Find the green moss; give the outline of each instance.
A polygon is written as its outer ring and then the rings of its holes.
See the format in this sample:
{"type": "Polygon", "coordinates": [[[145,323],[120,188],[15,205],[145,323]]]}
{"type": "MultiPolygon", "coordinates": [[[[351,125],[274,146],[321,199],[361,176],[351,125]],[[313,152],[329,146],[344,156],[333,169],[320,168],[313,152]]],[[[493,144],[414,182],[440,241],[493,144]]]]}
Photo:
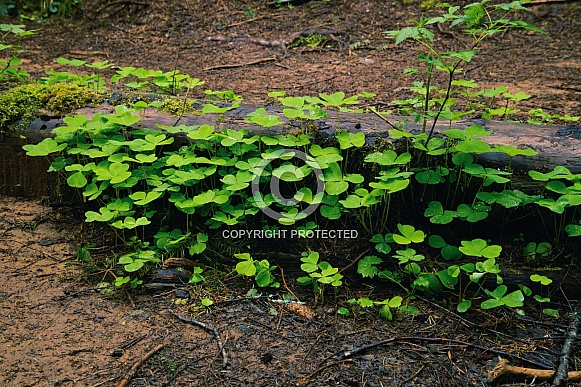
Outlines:
{"type": "Polygon", "coordinates": [[[72,84],[61,83],[51,85],[31,84],[23,85],[7,90],[0,95],[0,130],[5,130],[18,123],[19,127],[26,127],[37,117],[40,111],[45,110],[54,115],[64,115],[72,112],[77,109],[96,103],[102,100],[105,96],[104,92],[82,87],[72,84]]]}
{"type": "Polygon", "coordinates": [[[169,97],[163,99],[161,108],[159,110],[165,113],[169,113],[177,116],[183,113],[186,114],[200,114],[200,111],[192,107],[192,106],[197,104],[197,101],[193,99],[187,99],[185,104],[183,99],[169,97]]]}

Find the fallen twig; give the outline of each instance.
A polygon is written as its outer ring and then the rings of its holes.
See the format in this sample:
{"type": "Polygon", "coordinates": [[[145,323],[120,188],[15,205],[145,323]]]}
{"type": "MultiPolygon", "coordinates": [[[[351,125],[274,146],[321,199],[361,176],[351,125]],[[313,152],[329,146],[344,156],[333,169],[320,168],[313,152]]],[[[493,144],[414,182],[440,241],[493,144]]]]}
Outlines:
{"type": "Polygon", "coordinates": [[[329,81],[337,77],[335,75],[321,80],[316,81],[312,81],[305,83],[297,85],[288,86],[274,87],[269,87],[272,89],[282,89],[286,90],[291,89],[296,89],[312,85],[329,81]]]}
{"type": "Polygon", "coordinates": [[[279,270],[281,271],[281,275],[283,283],[283,285],[288,292],[299,302],[301,302],[300,300],[295,294],[287,285],[284,275],[284,271],[283,271],[282,267],[279,266],[279,270]]]}
{"type": "Polygon", "coordinates": [[[453,344],[470,347],[495,354],[514,358],[540,368],[549,368],[548,366],[525,358],[502,351],[481,346],[476,344],[454,339],[431,337],[395,336],[381,341],[351,349],[329,357],[320,362],[320,366],[329,360],[338,361],[352,357],[373,348],[397,342],[427,342],[445,344],[453,344]]]}
{"type": "Polygon", "coordinates": [[[266,62],[275,61],[278,59],[271,57],[268,58],[262,58],[254,61],[242,63],[235,64],[221,65],[208,67],[203,69],[203,71],[211,71],[221,69],[234,68],[241,67],[258,64],[266,62]]]}
{"type": "Polygon", "coordinates": [[[134,364],[124,377],[116,387],[125,387],[132,378],[139,367],[147,360],[166,345],[162,343],[156,346],[150,351],[147,353],[140,359],[134,363],[134,364]]]}
{"type": "Polygon", "coordinates": [[[129,0],[119,0],[111,2],[105,4],[99,8],[97,9],[96,13],[97,15],[101,14],[101,12],[107,8],[112,6],[121,4],[130,5],[149,6],[150,4],[145,2],[141,2],[129,0]]]}
{"type": "Polygon", "coordinates": [[[263,46],[270,47],[279,47],[286,51],[286,42],[281,40],[267,40],[259,38],[245,37],[230,37],[219,35],[215,36],[210,36],[204,39],[208,41],[231,42],[247,42],[252,43],[263,46]]]}
{"type": "Polygon", "coordinates": [[[360,260],[370,249],[369,248],[363,252],[358,256],[350,263],[339,271],[340,274],[352,266],[360,260]]]}
{"type": "Polygon", "coordinates": [[[300,379],[298,383],[300,385],[304,385],[308,383],[309,383],[310,379],[321,371],[329,367],[343,363],[352,361],[352,359],[346,359],[342,360],[327,364],[319,367],[313,372],[307,376],[300,379]]]}
{"type": "Polygon", "coordinates": [[[581,324],[581,304],[572,315],[566,338],[562,347],[559,366],[556,372],[552,385],[552,387],[560,387],[566,385],[569,377],[568,370],[569,357],[579,329],[579,325],[581,324]]]}
{"type": "Polygon", "coordinates": [[[578,0],[535,0],[527,3],[523,3],[524,8],[525,7],[531,7],[537,5],[549,4],[556,3],[572,3],[580,1],[578,0]]]}
{"type": "Polygon", "coordinates": [[[369,110],[394,129],[398,130],[399,129],[386,118],[382,116],[379,112],[377,112],[375,108],[371,107],[369,107],[369,110]]]}
{"type": "MultiPolygon", "coordinates": [[[[509,365],[506,359],[499,358],[499,362],[493,369],[488,372],[488,381],[492,382],[504,375],[518,376],[530,378],[545,379],[550,379],[555,375],[555,371],[551,370],[543,370],[520,367],[509,365]]],[[[568,379],[571,381],[581,381],[581,371],[572,371],[568,373],[568,379]]]]}
{"type": "Polygon", "coordinates": [[[263,15],[259,16],[249,19],[244,20],[240,22],[229,24],[223,27],[225,29],[241,25],[268,18],[272,18],[273,19],[282,17],[284,15],[276,15],[266,14],[268,15],[263,15]]]}
{"type": "Polygon", "coordinates": [[[170,310],[170,313],[174,315],[178,320],[198,326],[213,334],[215,336],[220,351],[223,359],[222,366],[223,369],[226,369],[228,364],[228,357],[225,349],[220,335],[216,328],[210,326],[194,319],[189,319],[181,316],[177,314],[170,310]]]}

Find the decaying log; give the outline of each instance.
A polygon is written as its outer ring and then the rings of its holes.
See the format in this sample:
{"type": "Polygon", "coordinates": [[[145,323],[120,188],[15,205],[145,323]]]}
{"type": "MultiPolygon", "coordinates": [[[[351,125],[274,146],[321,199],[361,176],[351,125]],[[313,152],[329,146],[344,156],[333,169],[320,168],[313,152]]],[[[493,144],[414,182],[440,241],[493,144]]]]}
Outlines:
{"type": "MultiPolygon", "coordinates": [[[[567,167],[574,173],[581,173],[581,127],[571,126],[567,127],[508,122],[477,119],[472,119],[455,122],[440,121],[435,128],[436,133],[452,128],[462,129],[475,124],[481,125],[488,130],[492,130],[492,134],[481,139],[490,144],[514,146],[518,148],[531,148],[538,152],[538,156],[530,157],[515,156],[512,161],[513,168],[517,171],[535,169],[550,169],[559,165],[567,167]]],[[[348,131],[365,133],[371,145],[378,140],[389,138],[389,125],[373,113],[339,113],[338,117],[330,113],[328,118],[314,121],[314,125],[323,135],[332,136],[338,127],[348,131]]],[[[256,130],[256,126],[245,121],[246,115],[255,110],[257,106],[241,105],[240,107],[226,112],[224,116],[214,114],[201,116],[193,114],[183,116],[180,123],[188,126],[206,124],[215,125],[220,128],[247,129],[256,130]]],[[[31,143],[35,143],[50,135],[52,128],[63,125],[63,121],[54,119],[46,121],[38,119],[23,134],[31,143]]],[[[175,117],[169,114],[165,114],[153,109],[147,109],[139,113],[141,120],[139,124],[145,127],[154,128],[159,124],[172,126],[175,122],[175,117]]],[[[406,131],[421,131],[421,126],[409,117],[395,116],[384,116],[391,122],[401,126],[406,131]]],[[[480,156],[483,160],[500,165],[508,165],[509,157],[501,153],[489,153],[480,156]]],[[[96,112],[111,113],[112,107],[79,109],[76,113],[92,117],[96,112]]],[[[282,116],[282,108],[266,107],[267,114],[279,114],[285,124],[289,121],[282,116]]],[[[270,132],[279,133],[285,130],[284,126],[271,128],[270,132]]]]}
{"type": "MultiPolygon", "coordinates": [[[[493,369],[488,372],[488,381],[492,382],[503,376],[513,376],[534,379],[532,378],[541,379],[552,379],[556,372],[552,370],[543,370],[513,366],[509,365],[507,360],[499,357],[499,362],[493,369]]],[[[570,371],[568,374],[569,381],[581,381],[581,371],[570,371]]]]}
{"type": "MultiPolygon", "coordinates": [[[[529,169],[550,170],[559,165],[567,167],[574,173],[581,173],[581,127],[569,127],[526,124],[475,119],[452,123],[441,121],[435,128],[436,134],[451,127],[461,129],[476,124],[493,131],[492,135],[481,138],[490,144],[509,145],[519,148],[531,148],[538,152],[538,156],[530,157],[515,156],[511,162],[514,172],[513,180],[519,189],[526,191],[538,190],[541,186],[534,182],[528,187],[531,183],[529,178],[520,179],[529,169]]],[[[54,178],[39,176],[39,171],[46,171],[49,163],[39,158],[27,158],[21,148],[24,143],[37,143],[50,136],[52,129],[65,123],[60,119],[51,119],[43,120],[38,118],[27,129],[11,133],[0,138],[0,176],[0,194],[14,194],[38,198],[47,195],[53,195],[47,185],[54,189],[54,178]],[[28,172],[34,170],[34,175],[28,172]]],[[[328,118],[314,121],[313,125],[323,139],[332,138],[339,126],[342,130],[365,133],[370,146],[389,139],[389,124],[374,114],[341,113],[338,116],[330,113],[328,118]]],[[[257,126],[245,121],[247,114],[255,110],[256,106],[243,105],[227,112],[223,116],[215,114],[205,115],[186,114],[180,118],[180,124],[190,126],[206,124],[215,125],[217,129],[225,128],[257,130],[257,126]]],[[[177,117],[149,108],[138,113],[141,118],[139,125],[143,127],[156,128],[156,124],[174,126],[177,117]]],[[[279,114],[285,124],[262,131],[263,134],[278,134],[299,129],[297,126],[289,125],[289,121],[282,114],[282,109],[277,107],[266,107],[267,114],[279,114]]],[[[479,161],[490,166],[503,167],[511,161],[507,155],[502,153],[486,153],[479,156],[479,161]]],[[[406,131],[420,131],[422,126],[409,118],[398,116],[385,116],[390,122],[402,127],[406,131]]],[[[115,112],[112,106],[104,106],[97,108],[86,108],[78,110],[73,114],[83,114],[89,118],[99,112],[106,114],[115,112]]],[[[184,134],[175,134],[175,146],[184,145],[191,140],[184,134]]]]}

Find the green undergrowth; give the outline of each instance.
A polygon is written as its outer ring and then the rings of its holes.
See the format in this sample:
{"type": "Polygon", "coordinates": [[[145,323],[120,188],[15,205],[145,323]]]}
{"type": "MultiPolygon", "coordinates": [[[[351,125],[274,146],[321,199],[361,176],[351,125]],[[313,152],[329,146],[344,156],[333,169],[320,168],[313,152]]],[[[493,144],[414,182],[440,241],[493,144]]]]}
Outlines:
{"type": "MultiPolygon", "coordinates": [[[[559,311],[549,306],[548,290],[552,281],[549,274],[532,274],[529,284],[540,285],[533,290],[525,284],[504,284],[503,269],[511,263],[525,262],[530,266],[548,265],[581,235],[581,175],[559,165],[549,170],[529,171],[525,179],[537,182],[539,189],[522,191],[514,182],[513,159],[537,157],[535,150],[490,144],[491,131],[478,124],[461,129],[455,123],[473,114],[495,119],[515,113],[510,104],[528,98],[527,93],[510,91],[503,87],[480,89],[476,81],[459,78],[460,68],[474,59],[482,40],[511,28],[541,32],[529,23],[508,18],[513,11],[524,9],[521,2],[493,5],[485,1],[461,7],[447,5],[442,16],[417,21],[411,27],[385,32],[398,43],[418,44],[418,67],[405,70],[413,78],[410,99],[393,101],[398,110],[421,124],[422,130],[412,133],[404,130],[409,118],[389,123],[390,141],[375,142],[363,132],[343,130],[338,112],[365,113],[359,103],[375,96],[369,92],[349,96],[342,92],[309,96],[291,96],[282,91],[268,94],[283,111],[274,115],[261,106],[244,117],[251,130],[208,125],[141,127],[141,109],[163,105],[159,100],[121,100],[111,113],[99,113],[90,118],[80,114],[64,117],[64,125],[53,130],[54,137],[23,146],[29,156],[50,158],[51,167],[86,203],[85,222],[107,224],[123,250],[105,282],[111,286],[139,288],[149,271],[173,256],[215,264],[219,260],[248,281],[254,294],[280,288],[278,267],[267,259],[257,259],[259,246],[288,246],[298,247],[304,252],[296,257],[303,274],[297,278],[298,284],[310,287],[317,301],[325,302],[325,295],[345,285],[345,277],[331,253],[323,254],[324,247],[339,241],[369,250],[357,259],[356,272],[366,281],[375,281],[399,293],[382,300],[364,298],[344,300],[338,312],[345,316],[376,307],[381,316],[391,321],[395,314],[414,313],[412,302],[415,293],[449,298],[461,314],[476,306],[484,310],[507,307],[524,314],[525,302],[540,307],[546,315],[557,316],[559,311]],[[438,23],[447,28],[458,27],[475,38],[472,46],[452,52],[439,50],[430,27],[438,23]],[[331,116],[338,120],[332,137],[323,141],[313,121],[331,116]],[[509,160],[502,168],[488,166],[484,160],[492,154],[509,160]],[[450,128],[437,134],[433,130],[440,119],[450,123],[450,128]],[[460,100],[467,101],[470,110],[460,109],[460,100]]],[[[100,91],[119,82],[136,91],[181,95],[173,109],[178,115],[195,103],[186,98],[204,82],[187,74],[122,67],[107,81],[99,72],[111,64],[61,59],[59,63],[78,68],[95,68],[95,74],[51,72],[41,81],[48,85],[77,85],[100,91]]],[[[205,99],[195,102],[200,114],[221,118],[230,110],[240,106],[242,98],[232,91],[204,90],[205,99]]],[[[203,286],[205,270],[200,266],[192,271],[191,286],[203,286]]],[[[384,118],[387,112],[371,109],[384,118]]],[[[558,117],[574,122],[578,117],[558,117]]]]}

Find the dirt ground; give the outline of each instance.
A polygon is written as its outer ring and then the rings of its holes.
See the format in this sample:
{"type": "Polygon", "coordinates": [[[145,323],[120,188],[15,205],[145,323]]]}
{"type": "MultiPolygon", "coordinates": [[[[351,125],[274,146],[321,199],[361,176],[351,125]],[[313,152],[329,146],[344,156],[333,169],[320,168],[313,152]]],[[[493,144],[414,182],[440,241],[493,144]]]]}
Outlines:
{"type": "MultiPolygon", "coordinates": [[[[354,297],[384,298],[394,296],[393,289],[357,284],[355,278],[323,304],[314,304],[312,296],[289,277],[288,284],[308,306],[298,312],[269,298],[250,299],[243,297],[251,284],[231,275],[213,282],[220,295],[210,308],[199,307],[201,299],[212,293],[202,287],[185,287],[194,313],[176,303],[174,291],[153,295],[101,294],[75,258],[76,250],[86,239],[76,213],[23,200],[3,197],[0,206],[0,386],[118,386],[131,367],[152,349],[158,349],[139,366],[127,386],[444,386],[489,385],[485,378],[499,355],[515,365],[536,368],[550,368],[556,365],[568,321],[566,304],[560,305],[562,318],[555,321],[531,309],[528,320],[522,320],[506,309],[484,314],[475,310],[462,318],[448,311],[445,301],[416,300],[419,313],[413,317],[399,316],[399,321],[387,322],[372,312],[347,318],[336,315],[336,303],[354,297]],[[346,356],[344,352],[392,338],[389,342],[346,356]],[[173,313],[206,324],[206,328],[179,320],[173,313]],[[221,353],[215,331],[224,345],[221,353]]],[[[206,81],[206,88],[217,90],[231,89],[251,103],[265,103],[268,91],[285,90],[296,96],[343,91],[349,95],[365,91],[377,93],[375,103],[408,96],[405,88],[410,80],[401,75],[402,70],[413,65],[414,53],[409,45],[395,46],[381,32],[402,27],[421,14],[420,8],[387,1],[309,1],[294,7],[271,8],[263,1],[159,1],[146,6],[129,1],[86,5],[82,16],[29,27],[41,30],[24,40],[26,67],[37,78],[50,68],[57,68],[54,59],[64,57],[94,61],[107,59],[116,64],[169,71],[175,68],[206,81]],[[207,37],[253,37],[276,42],[310,29],[334,31],[331,47],[281,49],[245,41],[207,41],[207,37]],[[247,63],[270,58],[275,60],[233,68],[210,69],[216,66],[247,63]],[[367,47],[355,50],[351,45],[368,39],[367,47]]],[[[536,5],[523,17],[545,30],[547,35],[510,32],[485,44],[480,57],[466,67],[464,77],[488,86],[507,85],[511,91],[527,91],[535,96],[521,108],[543,107],[547,112],[581,115],[581,3],[536,5]]],[[[440,45],[457,48],[464,38],[458,34],[436,34],[440,45]]],[[[501,379],[501,385],[543,384],[539,379],[501,379]]],[[[577,345],[570,369],[581,369],[577,345]]]]}
{"type": "MultiPolygon", "coordinates": [[[[68,214],[30,201],[12,198],[0,198],[0,309],[0,386],[117,386],[133,365],[153,349],[160,348],[138,367],[128,386],[444,386],[487,385],[486,376],[500,355],[511,363],[536,368],[550,368],[556,365],[567,321],[542,318],[538,311],[530,311],[528,319],[521,320],[508,310],[491,313],[474,312],[462,317],[448,311],[444,301],[415,300],[419,312],[413,317],[402,315],[392,322],[379,318],[375,312],[344,318],[336,314],[337,303],[352,297],[388,298],[394,295],[393,290],[380,286],[359,286],[355,278],[346,278],[348,285],[323,303],[315,304],[307,289],[289,284],[299,297],[308,303],[297,310],[270,298],[249,299],[243,295],[252,285],[237,277],[228,276],[212,281],[212,289],[202,286],[184,286],[190,307],[178,305],[175,291],[153,295],[101,294],[83,272],[75,256],[80,237],[81,224],[68,214]],[[202,297],[212,297],[216,302],[209,308],[199,306],[202,297]],[[174,314],[206,325],[200,326],[179,320],[174,314]],[[394,340],[366,350],[361,349],[389,339],[394,340]],[[212,328],[223,343],[225,359],[212,328]],[[350,357],[345,353],[357,349],[350,357]]],[[[501,379],[502,385],[524,385],[535,381],[530,378],[519,382],[501,379]]],[[[578,352],[574,351],[572,368],[578,367],[578,352]]]]}

